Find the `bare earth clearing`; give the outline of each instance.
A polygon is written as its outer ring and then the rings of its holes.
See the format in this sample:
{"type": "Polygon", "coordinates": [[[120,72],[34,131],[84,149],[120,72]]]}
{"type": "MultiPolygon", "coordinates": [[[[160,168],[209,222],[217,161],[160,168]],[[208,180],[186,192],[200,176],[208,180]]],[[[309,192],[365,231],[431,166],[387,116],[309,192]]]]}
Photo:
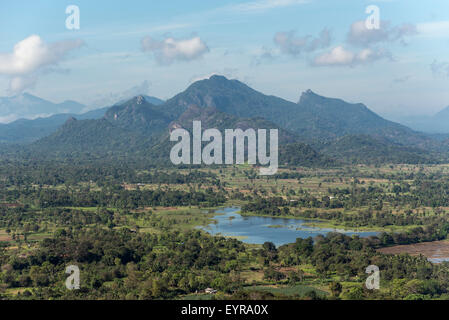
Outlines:
{"type": "Polygon", "coordinates": [[[441,240],[443,241],[438,241],[405,245],[401,245],[379,249],[378,251],[387,254],[398,254],[405,253],[416,256],[421,254],[429,259],[433,262],[441,262],[441,260],[449,260],[449,240],[441,240]]]}

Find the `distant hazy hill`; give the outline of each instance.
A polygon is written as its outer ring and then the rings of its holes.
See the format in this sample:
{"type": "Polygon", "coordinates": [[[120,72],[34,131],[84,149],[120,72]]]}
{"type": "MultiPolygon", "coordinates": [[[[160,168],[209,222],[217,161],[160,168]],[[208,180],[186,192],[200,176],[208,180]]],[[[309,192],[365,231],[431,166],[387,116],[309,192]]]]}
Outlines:
{"type": "Polygon", "coordinates": [[[408,116],[396,117],[397,121],[416,130],[432,134],[449,134],[449,106],[434,115],[428,116],[424,115],[416,116],[408,116]]]}
{"type": "Polygon", "coordinates": [[[74,101],[68,100],[61,103],[54,103],[27,93],[25,93],[11,97],[0,97],[0,120],[13,120],[21,118],[27,118],[29,119],[41,116],[48,116],[60,113],[67,113],[80,114],[85,107],[84,105],[74,101]]]}
{"type": "MultiPolygon", "coordinates": [[[[77,116],[69,117],[61,127],[51,134],[31,144],[28,149],[42,157],[55,156],[64,157],[89,156],[93,158],[104,157],[121,157],[125,156],[134,157],[149,157],[150,151],[163,131],[168,133],[168,125],[171,120],[158,110],[162,108],[152,104],[143,96],[138,96],[127,101],[108,108],[101,109],[101,113],[96,114],[99,118],[88,120],[79,120],[86,119],[86,114],[78,119],[77,116]],[[150,137],[157,134],[156,138],[150,137]]],[[[92,115],[92,111],[87,115],[92,115]]]]}
{"type": "MultiPolygon", "coordinates": [[[[0,104],[2,100],[7,105],[26,105],[30,110],[36,107],[39,114],[54,114],[50,116],[44,116],[31,120],[22,118],[6,124],[0,123],[0,143],[17,143],[21,144],[26,143],[30,143],[53,133],[70,118],[74,117],[79,120],[92,119],[99,119],[104,116],[109,107],[97,109],[82,114],[78,114],[86,107],[73,101],[69,101],[59,104],[54,104],[45,100],[25,93],[25,94],[11,98],[0,98],[0,104]],[[56,114],[52,113],[59,112],[56,114]]],[[[155,97],[143,95],[145,101],[154,105],[162,105],[164,101],[155,97]]],[[[123,104],[128,100],[117,103],[116,105],[123,104]]],[[[7,110],[15,109],[11,107],[7,110]]]]}
{"type": "Polygon", "coordinates": [[[449,106],[447,107],[431,117],[429,125],[427,130],[426,131],[433,133],[449,133],[449,106]]]}
{"type": "Polygon", "coordinates": [[[0,124],[0,143],[29,143],[38,140],[38,139],[49,135],[54,132],[70,118],[75,116],[79,119],[99,119],[104,116],[105,113],[108,108],[102,108],[78,115],[72,114],[58,114],[44,118],[39,118],[32,120],[24,119],[20,119],[8,124],[0,124]]]}

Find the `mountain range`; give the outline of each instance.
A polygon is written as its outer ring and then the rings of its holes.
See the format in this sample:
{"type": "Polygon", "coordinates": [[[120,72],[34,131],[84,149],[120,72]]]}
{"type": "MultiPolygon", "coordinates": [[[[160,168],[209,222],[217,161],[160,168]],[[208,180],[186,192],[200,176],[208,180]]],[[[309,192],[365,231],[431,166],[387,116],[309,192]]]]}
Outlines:
{"type": "Polygon", "coordinates": [[[426,134],[416,132],[402,125],[387,120],[374,113],[362,104],[351,104],[339,99],[323,97],[309,90],[302,94],[298,103],[294,103],[278,97],[265,95],[249,87],[245,84],[237,80],[229,80],[222,76],[215,75],[207,79],[195,82],[183,92],[168,100],[163,106],[163,110],[173,117],[177,117],[192,104],[202,107],[215,107],[220,111],[240,117],[250,118],[255,117],[262,117],[275,123],[279,126],[298,134],[305,139],[314,140],[318,139],[325,140],[331,140],[349,134],[367,134],[387,138],[394,143],[409,144],[422,147],[437,146],[426,134]]]}
{"type": "Polygon", "coordinates": [[[405,116],[401,117],[398,121],[416,130],[430,133],[439,134],[449,134],[449,106],[435,114],[430,116],[423,115],[419,116],[405,116]]]}
{"type": "Polygon", "coordinates": [[[48,116],[60,113],[67,113],[80,114],[86,107],[86,106],[75,101],[69,100],[59,103],[54,103],[27,93],[23,93],[12,97],[0,97],[0,122],[10,122],[17,119],[24,118],[48,117],[48,116]]]}
{"type": "Polygon", "coordinates": [[[79,117],[70,116],[63,125],[53,132],[26,146],[26,154],[55,157],[71,157],[78,156],[99,158],[110,157],[138,157],[167,164],[170,149],[173,143],[169,141],[169,130],[175,127],[183,127],[190,131],[193,120],[202,120],[203,129],[216,127],[220,130],[227,128],[251,128],[280,129],[280,163],[295,165],[331,164],[339,161],[350,162],[376,162],[419,163],[439,161],[445,154],[440,151],[447,149],[447,142],[413,130],[400,124],[384,119],[362,104],[351,104],[339,99],[323,97],[309,90],[305,91],[301,96],[298,103],[291,102],[278,97],[266,95],[251,88],[238,80],[229,80],[222,76],[213,76],[208,79],[195,82],[184,91],[163,103],[156,104],[144,96],[138,96],[93,114],[79,117]]]}
{"type": "MultiPolygon", "coordinates": [[[[98,119],[102,118],[110,107],[106,107],[89,111],[84,113],[78,114],[77,111],[81,111],[81,107],[77,108],[67,109],[74,111],[71,113],[59,113],[46,117],[39,117],[35,119],[19,119],[10,123],[4,124],[0,123],[0,143],[20,143],[18,144],[30,143],[53,133],[69,119],[75,117],[79,120],[98,119]]],[[[51,102],[38,98],[28,94],[23,94],[26,101],[40,101],[47,112],[52,113],[61,109],[55,109],[51,102]]],[[[143,95],[144,99],[151,102],[156,105],[164,104],[164,101],[155,97],[143,95]]],[[[15,99],[0,98],[9,103],[13,103],[15,99]]],[[[75,101],[70,105],[78,105],[75,101]]],[[[118,104],[123,103],[127,100],[116,103],[118,104]]],[[[38,108],[38,112],[42,110],[38,108]]]]}

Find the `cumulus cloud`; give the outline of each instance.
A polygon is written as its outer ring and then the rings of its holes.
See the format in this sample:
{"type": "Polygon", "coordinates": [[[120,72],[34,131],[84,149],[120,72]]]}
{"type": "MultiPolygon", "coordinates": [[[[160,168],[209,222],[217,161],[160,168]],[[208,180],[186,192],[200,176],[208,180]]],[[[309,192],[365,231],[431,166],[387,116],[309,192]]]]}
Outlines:
{"type": "Polygon", "coordinates": [[[363,64],[384,58],[389,57],[391,58],[391,55],[383,49],[373,49],[367,48],[362,50],[358,52],[354,52],[346,49],[342,46],[337,46],[330,51],[319,55],[314,59],[313,64],[315,66],[354,66],[359,64],[363,64]]]}
{"type": "Polygon", "coordinates": [[[355,21],[351,26],[347,36],[347,42],[354,45],[363,46],[368,46],[372,44],[384,43],[391,42],[400,42],[401,44],[405,44],[405,37],[416,35],[418,33],[416,25],[405,23],[401,25],[392,27],[388,21],[380,21],[380,29],[370,29],[366,28],[365,21],[355,21]]]}
{"type": "Polygon", "coordinates": [[[63,41],[47,44],[37,35],[32,35],[17,43],[14,47],[12,53],[0,53],[0,74],[10,76],[9,92],[13,93],[17,93],[34,85],[37,81],[38,73],[46,69],[54,68],[66,55],[71,50],[81,47],[84,43],[80,40],[73,40],[63,41]]]}
{"type": "Polygon", "coordinates": [[[304,52],[312,52],[316,50],[321,49],[328,47],[331,41],[331,36],[329,30],[325,28],[320,33],[318,37],[314,37],[310,35],[300,37],[296,36],[294,31],[284,32],[277,32],[274,37],[274,42],[280,49],[282,53],[287,54],[294,56],[299,55],[304,52]]]}
{"type": "Polygon", "coordinates": [[[338,46],[331,50],[330,52],[326,53],[320,55],[315,58],[314,63],[316,65],[347,65],[352,63],[354,59],[355,55],[351,52],[346,50],[341,46],[338,46]]]}
{"type": "Polygon", "coordinates": [[[156,40],[149,36],[142,39],[141,43],[143,51],[153,53],[158,63],[163,64],[170,64],[176,61],[191,61],[199,58],[209,51],[209,49],[204,41],[202,41],[200,37],[195,37],[188,39],[179,39],[179,40],[169,37],[162,40],[156,40]]]}

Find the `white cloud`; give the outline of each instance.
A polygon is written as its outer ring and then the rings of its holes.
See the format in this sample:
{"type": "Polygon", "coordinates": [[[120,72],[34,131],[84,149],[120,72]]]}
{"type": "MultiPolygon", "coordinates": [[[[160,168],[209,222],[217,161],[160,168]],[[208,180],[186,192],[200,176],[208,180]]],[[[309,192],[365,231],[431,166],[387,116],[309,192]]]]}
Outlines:
{"type": "Polygon", "coordinates": [[[143,51],[153,53],[159,64],[170,64],[176,61],[188,61],[197,59],[201,57],[210,50],[205,43],[200,37],[195,37],[188,39],[181,39],[179,40],[169,37],[163,40],[156,40],[149,36],[145,37],[141,42],[143,51]]]}
{"type": "Polygon", "coordinates": [[[362,64],[367,63],[387,57],[391,57],[389,53],[382,49],[378,49],[376,50],[367,48],[362,50],[358,52],[353,52],[346,49],[342,46],[337,46],[330,51],[317,56],[314,60],[313,63],[314,66],[354,66],[358,64],[362,64]]]}
{"type": "Polygon", "coordinates": [[[35,84],[37,80],[37,73],[46,68],[50,68],[58,64],[68,52],[83,45],[82,40],[74,40],[62,41],[49,44],[45,43],[38,35],[32,35],[17,43],[14,47],[12,53],[0,53],[0,74],[11,76],[10,81],[9,90],[13,93],[17,93],[35,84]]]}
{"type": "Polygon", "coordinates": [[[14,114],[9,114],[11,115],[4,116],[0,116],[0,123],[4,124],[13,122],[14,121],[20,118],[18,115],[14,114]]]}
{"type": "Polygon", "coordinates": [[[27,115],[19,114],[9,114],[5,116],[0,116],[0,123],[5,124],[13,122],[20,119],[27,119],[32,120],[40,118],[47,118],[53,115],[52,113],[44,113],[40,114],[27,115]]]}
{"type": "Polygon", "coordinates": [[[309,35],[301,37],[295,36],[295,31],[285,32],[277,32],[274,37],[274,41],[276,45],[280,48],[281,52],[287,54],[291,55],[296,56],[304,52],[311,52],[320,49],[325,48],[329,46],[331,40],[331,36],[329,30],[325,28],[320,33],[318,37],[313,37],[309,35]]]}
{"type": "Polygon", "coordinates": [[[329,52],[320,55],[315,58],[314,63],[316,65],[347,65],[352,64],[353,61],[355,56],[352,52],[346,50],[341,46],[337,46],[329,52]]]}
{"type": "Polygon", "coordinates": [[[389,21],[380,21],[380,29],[370,29],[366,28],[365,21],[355,21],[351,26],[347,38],[348,43],[355,45],[365,46],[373,44],[381,43],[394,42],[398,41],[403,44],[405,44],[405,37],[415,35],[419,33],[416,26],[412,24],[403,23],[402,25],[391,27],[389,21]]]}

